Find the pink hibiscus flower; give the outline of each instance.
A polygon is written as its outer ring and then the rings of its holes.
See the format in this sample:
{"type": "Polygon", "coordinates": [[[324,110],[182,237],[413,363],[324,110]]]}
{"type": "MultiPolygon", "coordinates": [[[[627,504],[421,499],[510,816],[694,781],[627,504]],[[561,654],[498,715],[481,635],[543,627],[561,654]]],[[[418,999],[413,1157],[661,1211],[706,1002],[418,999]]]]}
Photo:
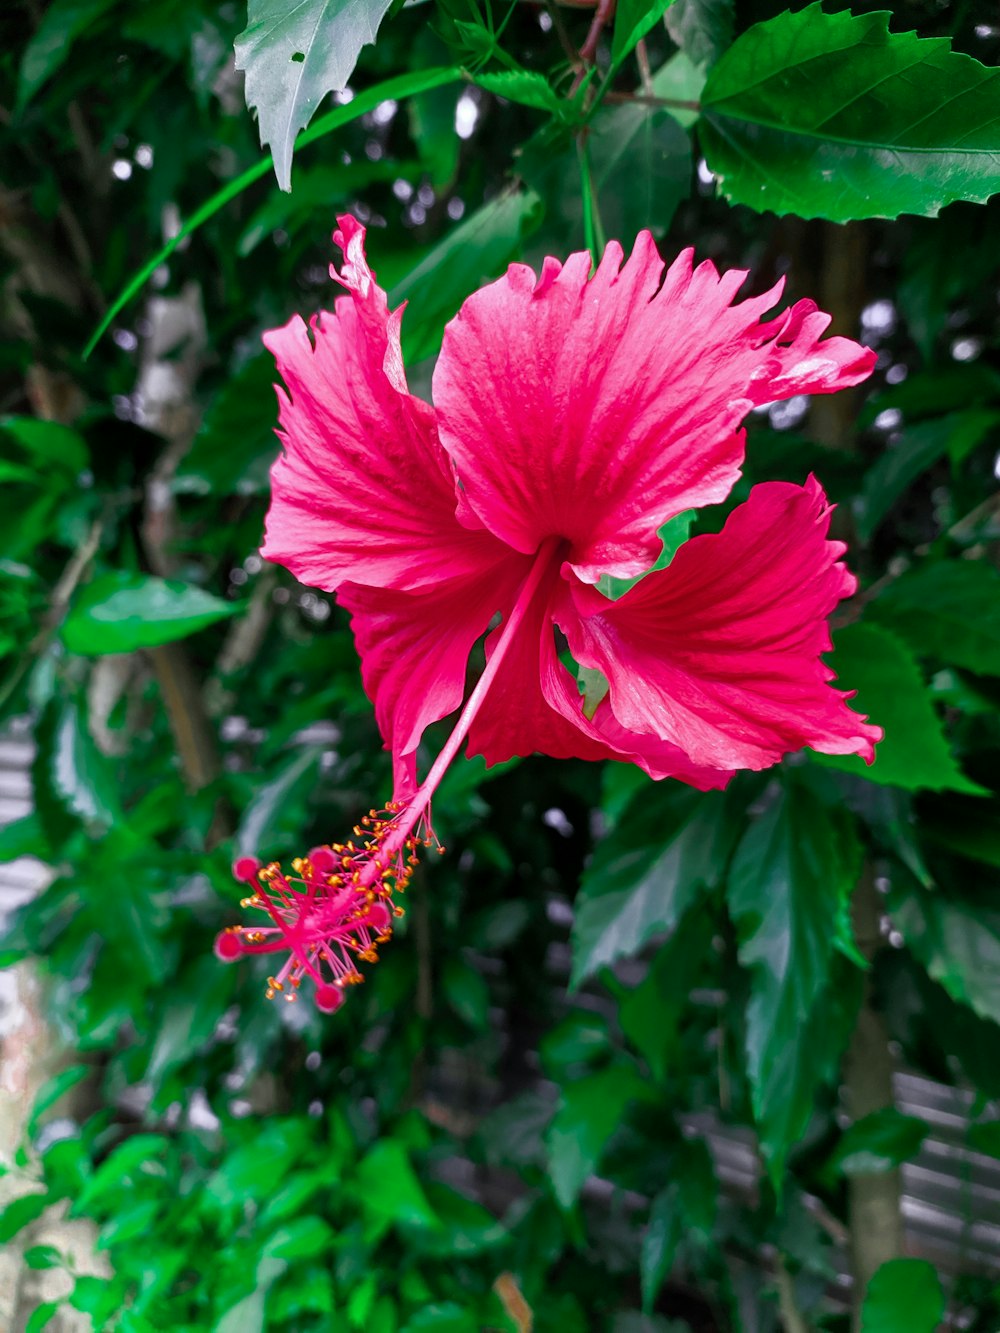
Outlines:
{"type": "Polygon", "coordinates": [[[661,551],[658,529],[673,515],[723,500],[741,473],[747,412],[760,404],[852,386],[870,375],[876,355],[845,337],[821,339],[830,319],[807,300],[768,320],[782,287],[733,304],[745,272],[723,274],[684,251],[665,272],[651,235],[641,233],[629,258],[611,242],[592,277],[589,253],[545,260],[540,277],[522,264],[469,298],[447,328],[433,379],[434,408],[408,393],[400,347],[401,310],[393,312],[366,261],[362,225],[344,216],[334,237],[346,259],[338,278],[349,293],[307,325],[297,316],[265,337],[288,391],[279,390],[282,455],[274,466],[264,554],[310,585],[332,592],[351,615],[365,686],[395,766],[394,801],[355,830],[358,841],[317,850],[296,864],[297,878],[246,859],[237,864],[238,878],[261,883],[247,902],[268,914],[268,927],[232,927],[216,944],[221,957],[285,950],[290,956],[271,986],[292,995],[304,975],[313,977],[320,1008],[338,1008],[358,954],[369,959],[391,929],[392,893],[409,878],[419,845],[433,843],[428,803],[463,741],[489,764],[538,751],[559,758],[631,760],[657,779],[671,776],[705,790],[724,786],[737,768],[764,769],[801,747],[871,759],[881,731],[851,710],[819,655],[831,647],[826,617],[856,586],[840,559],[846,548],[828,537],[830,507],[818,482],[758,484],[717,533],[687,541],[667,567],[648,573],[661,551]],[[469,651],[499,615],[485,642],[487,664],[449,740],[418,789],[414,757],[424,729],[462,705],[469,651]],[[624,596],[612,601],[595,586],[605,576],[643,576],[624,596]],[[592,683],[586,696],[558,650],[557,633],[592,683]]]}

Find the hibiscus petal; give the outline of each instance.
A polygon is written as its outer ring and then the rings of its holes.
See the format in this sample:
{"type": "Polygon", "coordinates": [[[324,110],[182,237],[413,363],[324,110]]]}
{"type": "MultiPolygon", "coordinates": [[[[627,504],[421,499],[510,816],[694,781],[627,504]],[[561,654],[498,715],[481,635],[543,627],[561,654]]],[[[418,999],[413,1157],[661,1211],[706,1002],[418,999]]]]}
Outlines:
{"type": "Polygon", "coordinates": [[[832,646],[826,619],[840,600],[854,592],[856,581],[839,560],[844,544],[827,540],[830,508],[815,478],[802,487],[774,482],[754,487],[747,502],[734,510],[720,534],[697,537],[680,548],[669,567],[649,574],[616,603],[579,584],[562,600],[557,617],[577,661],[603,672],[610,682],[610,707],[624,728],[662,738],[682,747],[696,763],[724,767],[761,769],[805,745],[826,753],[859,753],[870,763],[881,731],[845,705],[849,696],[830,688],[834,673],[818,657],[832,646]]]}
{"type": "Polygon", "coordinates": [[[283,454],[272,467],[272,497],[262,554],[290,569],[304,583],[332,591],[347,578],[357,583],[411,590],[436,583],[443,568],[450,573],[472,572],[481,561],[483,533],[457,523],[454,469],[438,440],[433,408],[408,393],[398,338],[402,310],[390,314],[385,293],[377,284],[364,256],[364,228],[351,217],[343,217],[334,239],[344,249],[345,261],[340,279],[351,294],[336,301],[334,312],[315,315],[308,326],[298,316],[263,337],[288,388],[278,390],[283,454]]]}
{"type": "Polygon", "coordinates": [[[660,552],[656,531],[671,515],[723,499],[738,476],[745,446],[740,423],[752,407],[796,394],[829,392],[860,382],[874,368],[875,354],[844,337],[818,341],[830,319],[803,301],[777,318],[762,324],[782,288],[732,305],[746,274],[736,270],[720,276],[710,262],[692,270],[692,251],[682,252],[663,278],[663,266],[649,232],[642,232],[623,267],[621,247],[611,242],[592,279],[588,254],[573,254],[564,266],[547,259],[540,278],[522,264],[468,299],[448,327],[433,379],[441,440],[455,461],[463,485],[462,508],[515,548],[529,554],[553,534],[571,542],[569,562],[581,580],[593,583],[604,573],[633,578],[648,569],[660,552]]]}
{"type": "MultiPolygon", "coordinates": [[[[486,703],[471,726],[468,755],[482,754],[489,765],[538,752],[558,759],[614,760],[635,762],[653,778],[676,777],[703,790],[724,787],[733,773],[696,765],[681,749],[654,736],[633,734],[621,726],[604,700],[588,720],[575,678],[557,656],[550,600],[541,594],[529,609],[488,694],[486,703]]],[[[488,658],[503,627],[495,629],[485,644],[488,658]]]]}
{"type": "Polygon", "coordinates": [[[396,759],[396,787],[411,785],[414,765],[403,760],[415,750],[425,728],[458,708],[463,699],[469,653],[497,611],[508,610],[532,562],[495,543],[499,558],[474,577],[444,578],[438,584],[416,593],[367,587],[348,582],[341,585],[336,598],[350,612],[366,692],[375,705],[376,717],[386,746],[396,759]]]}

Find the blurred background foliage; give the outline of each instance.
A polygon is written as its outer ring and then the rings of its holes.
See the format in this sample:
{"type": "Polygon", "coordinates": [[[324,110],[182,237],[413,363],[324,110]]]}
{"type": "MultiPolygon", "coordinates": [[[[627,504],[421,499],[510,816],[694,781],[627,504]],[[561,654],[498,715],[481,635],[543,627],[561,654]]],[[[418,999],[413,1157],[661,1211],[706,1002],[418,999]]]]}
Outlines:
{"type": "MultiPolygon", "coordinates": [[[[601,31],[591,7],[461,0],[351,7],[381,29],[373,47],[331,2],[294,7],[317,24],[316,63],[286,46],[288,4],[256,0],[238,54],[285,192],[261,150],[232,55],[246,9],[202,0],[12,0],[1,13],[0,696],[8,745],[32,744],[32,811],[0,831],[3,859],[39,858],[47,885],[6,919],[1,1294],[11,1328],[468,1333],[475,1330],[648,1333],[865,1328],[870,1333],[1000,1329],[1000,1213],[990,1159],[1000,1158],[1000,571],[997,208],[1000,26],[987,0],[784,10],[778,0],[623,0],[601,31]],[[763,289],[784,273],[790,298],[809,295],[880,352],[865,393],[781,404],[751,420],[746,480],[821,478],[863,589],[836,622],[833,665],[887,735],[876,764],[802,756],[708,796],[628,770],[535,758],[494,770],[458,763],[435,804],[447,855],[417,875],[404,927],[340,1015],[266,1001],[257,964],[218,965],[210,942],[239,912],[233,855],[284,856],[338,835],[391,787],[343,612],[258,557],[276,407],[260,331],[332,301],[329,234],[338,209],[369,222],[371,259],[394,302],[408,300],[403,342],[415,391],[425,393],[443,325],[470,291],[507,265],[652,227],[668,257],[685,243],[763,289]],[[909,1195],[936,1170],[947,1185],[937,1232],[909,1195]],[[904,1101],[900,1079],[952,1098],[937,1118],[904,1101]],[[282,87],[291,60],[305,81],[282,87]]],[[[719,528],[722,508],[669,535],[719,528]]]]}

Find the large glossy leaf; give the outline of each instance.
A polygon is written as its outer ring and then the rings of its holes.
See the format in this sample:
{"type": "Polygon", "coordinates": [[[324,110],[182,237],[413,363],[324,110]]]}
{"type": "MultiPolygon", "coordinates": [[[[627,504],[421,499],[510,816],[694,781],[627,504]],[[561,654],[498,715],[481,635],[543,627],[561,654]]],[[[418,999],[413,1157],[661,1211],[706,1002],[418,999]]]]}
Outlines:
{"type": "Polygon", "coordinates": [[[87,586],[75,600],[61,630],[62,640],[71,652],[91,657],[157,646],[183,638],[219,620],[240,613],[241,607],[210,594],[193,585],[125,571],[115,571],[100,576],[87,586]]]}
{"type": "Polygon", "coordinates": [[[848,905],[861,862],[861,849],[851,816],[841,808],[828,808],[802,784],[792,781],[779,791],[740,841],[728,877],[728,899],[739,942],[739,960],[751,972],[751,997],[747,1012],[747,1064],[762,1147],[774,1180],[779,1180],[787,1150],[801,1136],[813,1108],[816,1084],[836,1061],[841,1041],[846,1042],[850,1026],[837,1020],[834,1011],[844,996],[844,986],[831,987],[834,949],[853,950],[848,905]]]}
{"type": "Polygon", "coordinates": [[[576,985],[601,967],[633,954],[657,932],[671,933],[703,888],[719,885],[741,825],[742,802],[737,794],[699,793],[684,787],[646,783],[637,793],[612,834],[599,845],[583,877],[573,927],[573,981],[576,985]]]}
{"type": "Polygon", "coordinates": [[[619,0],[616,10],[611,53],[613,65],[618,66],[663,16],[673,0],[619,0]]]}
{"type": "Polygon", "coordinates": [[[953,200],[983,201],[1000,188],[1000,72],[952,50],[948,40],[887,31],[887,12],[854,16],[847,12],[825,14],[818,3],[796,13],[785,12],[744,32],[712,69],[703,92],[701,134],[704,152],[728,199],[757,209],[839,221],[913,213],[931,217],[953,200]]]}
{"type": "Polygon", "coordinates": [[[871,781],[916,790],[923,788],[978,793],[983,789],[962,774],[947,745],[940,722],[911,651],[898,637],[876,625],[859,624],[848,626],[836,634],[833,662],[838,678],[838,687],[857,691],[854,706],[884,728],[885,736],[876,748],[875,764],[868,766],[857,756],[814,755],[814,762],[860,775],[871,781]]]}
{"type": "Polygon", "coordinates": [[[887,585],[871,605],[870,616],[904,638],[913,652],[982,674],[1000,675],[1000,572],[987,560],[948,560],[916,567],[887,585]]]}
{"type": "Polygon", "coordinates": [[[945,1297],[936,1270],[925,1260],[902,1258],[885,1262],[870,1280],[861,1312],[861,1333],[935,1333],[945,1312],[945,1297]]]}
{"type": "Polygon", "coordinates": [[[363,46],[375,41],[378,28],[393,0],[302,0],[290,5],[284,0],[248,0],[248,25],[235,42],[237,68],[246,71],[246,104],[257,111],[262,146],[270,146],[278,183],[282,190],[291,190],[291,164],[296,135],[305,128],[326,93],[345,89],[363,46]]]}

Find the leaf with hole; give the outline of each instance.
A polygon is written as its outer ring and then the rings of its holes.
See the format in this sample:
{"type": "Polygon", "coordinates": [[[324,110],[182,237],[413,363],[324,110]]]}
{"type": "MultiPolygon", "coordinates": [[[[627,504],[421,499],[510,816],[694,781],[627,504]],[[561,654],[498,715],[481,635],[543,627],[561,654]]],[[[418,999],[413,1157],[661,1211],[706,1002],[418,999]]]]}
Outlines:
{"type": "Polygon", "coordinates": [[[345,90],[363,46],[375,41],[379,26],[393,0],[300,0],[292,6],[284,0],[249,0],[247,28],[235,39],[236,67],[246,73],[245,91],[248,108],[256,109],[262,146],[270,145],[279,188],[290,191],[292,156],[298,131],[306,127],[323,98],[330,92],[345,90]]]}

